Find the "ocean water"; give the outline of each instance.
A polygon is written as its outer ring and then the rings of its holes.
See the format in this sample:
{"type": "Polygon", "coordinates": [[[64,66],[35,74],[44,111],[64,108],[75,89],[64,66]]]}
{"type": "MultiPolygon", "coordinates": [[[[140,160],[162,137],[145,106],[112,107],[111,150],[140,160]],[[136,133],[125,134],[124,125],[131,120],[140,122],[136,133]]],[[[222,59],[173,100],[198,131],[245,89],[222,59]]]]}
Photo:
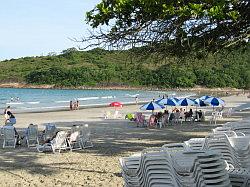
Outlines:
{"type": "Polygon", "coordinates": [[[124,104],[135,103],[135,97],[138,97],[139,101],[144,102],[149,101],[153,99],[157,99],[161,96],[166,95],[176,97],[182,97],[195,95],[194,93],[182,92],[152,91],[130,90],[86,90],[52,89],[40,89],[4,88],[0,88],[0,109],[4,110],[3,109],[7,106],[11,106],[11,109],[16,112],[25,112],[46,111],[61,110],[69,108],[69,102],[79,100],[80,102],[80,107],[90,107],[107,105],[112,102],[118,101],[124,104]]]}

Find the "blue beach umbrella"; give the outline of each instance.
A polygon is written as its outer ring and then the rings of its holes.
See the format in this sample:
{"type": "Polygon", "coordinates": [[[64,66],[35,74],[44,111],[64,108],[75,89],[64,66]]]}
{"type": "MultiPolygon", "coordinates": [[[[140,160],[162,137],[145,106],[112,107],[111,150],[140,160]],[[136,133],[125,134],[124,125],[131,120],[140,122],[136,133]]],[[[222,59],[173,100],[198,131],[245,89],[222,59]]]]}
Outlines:
{"type": "Polygon", "coordinates": [[[212,97],[213,96],[203,95],[205,96],[201,96],[199,99],[204,101],[205,100],[212,97]]]}
{"type": "Polygon", "coordinates": [[[195,106],[203,107],[208,105],[204,103],[204,101],[199,98],[198,98],[194,100],[195,102],[195,106]]]}
{"type": "Polygon", "coordinates": [[[157,103],[161,105],[176,106],[178,105],[178,102],[173,98],[164,98],[166,99],[162,99],[157,102],[157,103]]]}
{"type": "Polygon", "coordinates": [[[180,99],[176,98],[171,98],[173,99],[178,103],[180,99]]]}
{"type": "Polygon", "coordinates": [[[222,99],[214,97],[211,97],[207,99],[204,101],[204,103],[209,104],[213,106],[217,106],[222,105],[222,106],[226,104],[225,103],[222,99]]]}
{"type": "Polygon", "coordinates": [[[178,103],[180,106],[188,106],[195,105],[195,101],[192,100],[188,98],[183,98],[185,99],[180,99],[178,103]]]}
{"type": "Polygon", "coordinates": [[[156,103],[157,102],[151,102],[149,103],[144,105],[139,108],[142,110],[153,110],[151,111],[158,109],[162,109],[165,107],[161,105],[156,103]]]}

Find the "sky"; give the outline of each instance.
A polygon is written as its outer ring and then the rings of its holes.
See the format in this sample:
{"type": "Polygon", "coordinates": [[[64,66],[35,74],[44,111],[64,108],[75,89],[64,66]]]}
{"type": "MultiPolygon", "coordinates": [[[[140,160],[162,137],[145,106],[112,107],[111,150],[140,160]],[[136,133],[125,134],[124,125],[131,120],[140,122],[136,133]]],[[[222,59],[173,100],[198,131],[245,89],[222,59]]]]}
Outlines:
{"type": "Polygon", "coordinates": [[[93,9],[95,5],[102,0],[2,0],[0,3],[0,60],[16,58],[28,56],[37,56],[46,55],[51,52],[56,52],[58,55],[62,50],[78,46],[79,44],[72,41],[68,38],[80,38],[88,34],[88,29],[92,29],[85,22],[85,12],[93,9]]]}

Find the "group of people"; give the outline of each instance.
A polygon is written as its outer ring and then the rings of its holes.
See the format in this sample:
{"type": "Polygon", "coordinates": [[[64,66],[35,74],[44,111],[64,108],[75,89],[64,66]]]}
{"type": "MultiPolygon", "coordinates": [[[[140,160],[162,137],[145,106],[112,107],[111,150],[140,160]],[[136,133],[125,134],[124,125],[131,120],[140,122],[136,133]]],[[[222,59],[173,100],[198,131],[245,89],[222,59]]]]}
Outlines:
{"type": "Polygon", "coordinates": [[[79,100],[76,100],[74,103],[71,99],[70,104],[70,110],[79,110],[80,106],[80,104],[79,100]]]}
{"type": "Polygon", "coordinates": [[[186,121],[190,119],[190,121],[195,121],[193,120],[202,121],[204,120],[204,114],[201,110],[193,112],[193,111],[191,108],[188,112],[184,109],[182,108],[178,109],[176,108],[171,111],[170,113],[168,110],[165,110],[162,114],[162,112],[155,113],[157,114],[152,114],[149,119],[149,126],[152,126],[159,123],[160,122],[164,125],[168,124],[172,124],[173,122],[186,121]]]}

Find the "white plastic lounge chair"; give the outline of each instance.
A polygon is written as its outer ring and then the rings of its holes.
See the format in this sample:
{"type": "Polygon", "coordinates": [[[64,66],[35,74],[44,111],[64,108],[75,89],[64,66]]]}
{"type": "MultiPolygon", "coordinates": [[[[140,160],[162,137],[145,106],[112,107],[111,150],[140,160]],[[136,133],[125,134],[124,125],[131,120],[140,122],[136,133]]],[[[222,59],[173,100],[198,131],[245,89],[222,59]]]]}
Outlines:
{"type": "Polygon", "coordinates": [[[217,118],[222,119],[223,117],[223,111],[218,112],[216,113],[217,117],[217,118]]]}
{"type": "Polygon", "coordinates": [[[50,143],[46,143],[43,145],[38,145],[37,148],[38,152],[44,152],[48,150],[52,150],[55,154],[58,149],[59,154],[61,150],[65,150],[68,149],[67,142],[66,138],[67,138],[68,133],[65,131],[61,131],[59,132],[58,132],[56,136],[50,143]]]}
{"type": "Polygon", "coordinates": [[[193,138],[187,141],[184,141],[184,142],[186,146],[187,147],[192,150],[202,150],[203,147],[205,142],[205,138],[193,138]]]}
{"type": "Polygon", "coordinates": [[[110,119],[111,117],[111,112],[109,111],[105,111],[104,114],[104,119],[110,119]]]}
{"type": "Polygon", "coordinates": [[[234,108],[229,108],[226,114],[227,117],[230,117],[232,115],[233,109],[234,108]]]}
{"type": "Polygon", "coordinates": [[[47,125],[46,123],[45,130],[43,135],[44,141],[45,141],[51,138],[55,135],[56,131],[56,127],[55,124],[52,124],[48,123],[47,125]]]}
{"type": "Polygon", "coordinates": [[[15,148],[17,141],[17,137],[15,133],[14,127],[12,126],[5,126],[2,128],[3,138],[3,148],[11,147],[15,148]]]}
{"type": "Polygon", "coordinates": [[[29,147],[33,145],[34,146],[38,145],[37,144],[39,145],[38,132],[38,126],[36,125],[30,124],[27,129],[26,134],[26,142],[28,146],[29,147]]]}
{"type": "Polygon", "coordinates": [[[212,123],[216,124],[217,122],[217,113],[216,112],[212,112],[210,119],[210,124],[214,124],[212,123]]]}
{"type": "Polygon", "coordinates": [[[67,138],[68,144],[71,151],[76,150],[82,149],[81,141],[80,136],[80,130],[78,131],[71,132],[70,136],[67,138]]]}
{"type": "Polygon", "coordinates": [[[122,114],[117,110],[114,111],[114,117],[113,115],[114,119],[121,118],[122,118],[122,114]]]}
{"type": "Polygon", "coordinates": [[[93,147],[93,144],[90,138],[91,132],[88,126],[88,124],[85,124],[85,125],[81,127],[80,137],[82,146],[82,148],[89,148],[93,147]]]}

